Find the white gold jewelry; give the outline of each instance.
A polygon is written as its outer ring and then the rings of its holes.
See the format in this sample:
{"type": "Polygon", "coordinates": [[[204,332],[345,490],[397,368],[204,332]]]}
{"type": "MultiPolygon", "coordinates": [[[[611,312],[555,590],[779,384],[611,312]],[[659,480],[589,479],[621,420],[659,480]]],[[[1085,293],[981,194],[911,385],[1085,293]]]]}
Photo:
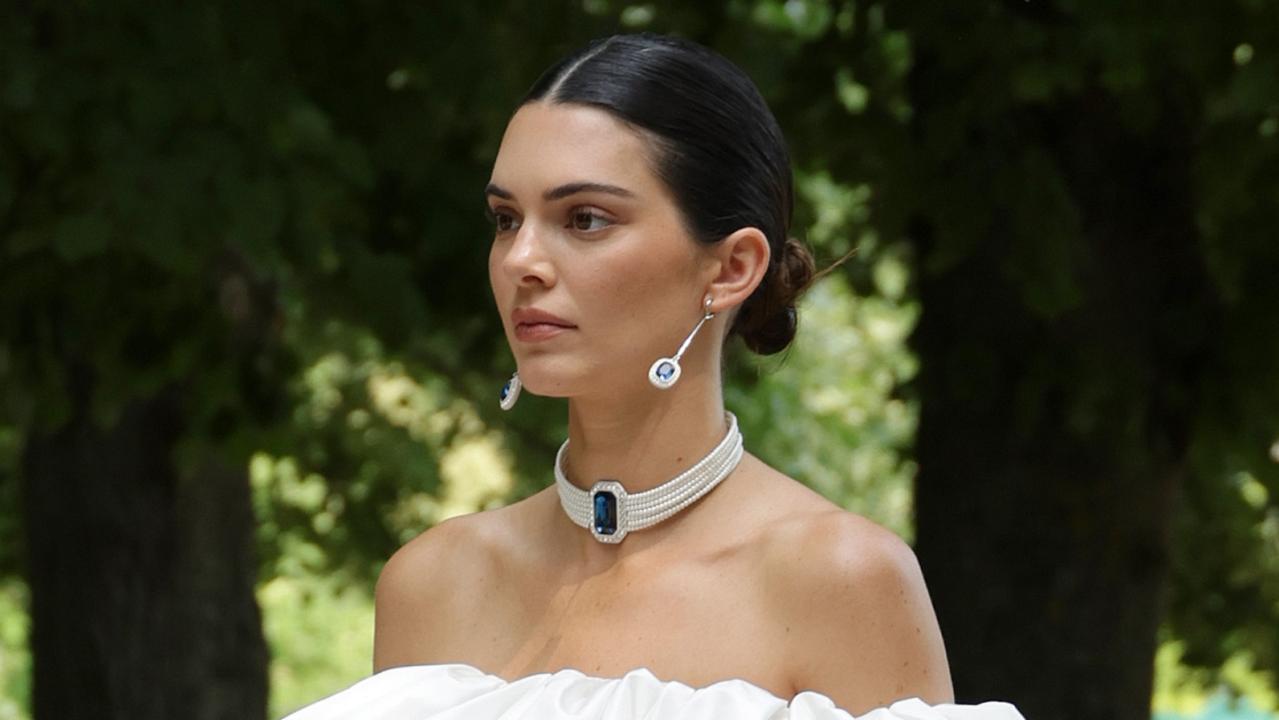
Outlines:
{"type": "Polygon", "coordinates": [[[502,410],[508,411],[512,409],[519,397],[522,386],[517,371],[501,389],[499,397],[499,404],[502,410]]]}
{"type": "Polygon", "coordinates": [[[661,522],[687,507],[710,491],[738,465],[743,453],[743,443],[736,417],[730,412],[725,412],[729,426],[725,437],[712,451],[696,464],[671,480],[644,492],[628,494],[622,484],[615,480],[600,480],[588,491],[580,489],[568,481],[563,471],[563,461],[569,442],[565,441],[557,453],[555,464],[555,477],[561,504],[569,518],[577,525],[589,529],[596,540],[603,543],[620,543],[629,532],[643,529],[661,522]]]}
{"type": "Polygon", "coordinates": [[[704,315],[684,341],[674,356],[669,358],[659,358],[651,365],[648,375],[650,381],[656,388],[664,390],[673,386],[678,380],[682,372],[679,361],[704,323],[715,316],[709,311],[713,301],[712,295],[707,295],[704,302],[704,315]]]}

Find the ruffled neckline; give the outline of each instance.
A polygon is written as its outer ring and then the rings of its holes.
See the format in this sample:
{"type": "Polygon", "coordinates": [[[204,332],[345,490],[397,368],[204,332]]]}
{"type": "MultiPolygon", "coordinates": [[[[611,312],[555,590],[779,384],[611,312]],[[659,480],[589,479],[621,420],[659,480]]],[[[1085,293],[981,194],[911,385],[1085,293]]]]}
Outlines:
{"type": "MultiPolygon", "coordinates": [[[[563,668],[558,670],[533,673],[511,680],[502,677],[466,663],[436,663],[404,666],[383,669],[382,673],[409,668],[429,668],[448,673],[456,672],[464,676],[477,675],[494,682],[508,685],[525,682],[531,679],[559,677],[575,677],[583,681],[598,683],[608,683],[621,681],[633,678],[639,678],[646,682],[675,686],[694,692],[711,691],[720,688],[749,688],[750,692],[763,695],[776,702],[787,703],[788,700],[763,687],[740,678],[726,678],[699,686],[691,685],[679,680],[664,680],[657,677],[648,667],[640,667],[629,670],[620,676],[610,677],[591,675],[575,668],[563,668]]],[[[812,694],[821,694],[814,691],[803,691],[812,694]]]]}
{"type": "Polygon", "coordinates": [[[837,706],[829,697],[815,691],[804,691],[787,700],[745,680],[733,677],[696,688],[676,680],[661,680],[646,668],[637,668],[613,678],[592,676],[571,668],[532,674],[510,681],[465,663],[440,663],[389,668],[364,679],[346,689],[287,716],[286,720],[714,720],[729,718],[736,720],[1025,720],[1010,703],[987,702],[976,705],[941,704],[932,706],[917,698],[901,700],[855,717],[837,706]]]}

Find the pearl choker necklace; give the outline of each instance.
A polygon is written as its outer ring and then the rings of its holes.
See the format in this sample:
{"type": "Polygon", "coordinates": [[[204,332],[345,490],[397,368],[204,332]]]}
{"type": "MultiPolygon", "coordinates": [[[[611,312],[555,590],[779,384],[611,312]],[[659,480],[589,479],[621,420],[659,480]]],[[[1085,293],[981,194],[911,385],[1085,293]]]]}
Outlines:
{"type": "Polygon", "coordinates": [[[736,467],[743,453],[743,445],[736,418],[730,411],[725,413],[730,427],[720,444],[695,465],[674,478],[652,489],[634,494],[628,494],[622,484],[615,480],[600,480],[588,491],[580,489],[568,481],[563,472],[563,459],[569,443],[566,439],[557,453],[554,470],[561,504],[570,519],[577,525],[589,529],[597,541],[604,543],[620,543],[629,532],[650,527],[676,514],[710,491],[736,467]]]}

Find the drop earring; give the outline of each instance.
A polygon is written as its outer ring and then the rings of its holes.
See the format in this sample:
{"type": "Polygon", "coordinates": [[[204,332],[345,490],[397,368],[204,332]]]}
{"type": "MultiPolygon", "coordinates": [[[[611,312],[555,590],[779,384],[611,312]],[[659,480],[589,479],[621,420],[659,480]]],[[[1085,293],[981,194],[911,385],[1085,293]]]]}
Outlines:
{"type": "Polygon", "coordinates": [[[651,365],[648,374],[649,381],[654,387],[664,390],[674,386],[680,377],[682,371],[679,361],[704,323],[715,316],[709,311],[713,301],[712,295],[707,295],[704,302],[704,314],[673,356],[668,358],[660,358],[651,365]]]}
{"type": "Polygon", "coordinates": [[[519,397],[522,385],[517,372],[516,371],[502,388],[499,397],[499,404],[502,410],[508,411],[512,409],[519,397]]]}

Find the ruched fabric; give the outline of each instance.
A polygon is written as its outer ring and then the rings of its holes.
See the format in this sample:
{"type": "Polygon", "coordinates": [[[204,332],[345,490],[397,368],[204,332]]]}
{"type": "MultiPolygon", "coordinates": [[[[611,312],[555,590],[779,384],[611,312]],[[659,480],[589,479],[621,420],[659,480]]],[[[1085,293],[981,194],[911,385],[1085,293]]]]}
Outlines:
{"type": "MultiPolygon", "coordinates": [[[[676,681],[661,681],[646,669],[635,669],[618,678],[597,678],[569,668],[508,681],[463,663],[408,666],[388,669],[367,678],[338,693],[291,714],[285,720],[835,720],[852,720],[853,716],[836,706],[830,698],[813,691],[800,692],[789,702],[741,679],[725,680],[697,689],[676,681]]],[[[987,702],[977,705],[940,704],[931,706],[918,699],[909,699],[857,716],[857,720],[1025,720],[1009,703],[987,702]]]]}

